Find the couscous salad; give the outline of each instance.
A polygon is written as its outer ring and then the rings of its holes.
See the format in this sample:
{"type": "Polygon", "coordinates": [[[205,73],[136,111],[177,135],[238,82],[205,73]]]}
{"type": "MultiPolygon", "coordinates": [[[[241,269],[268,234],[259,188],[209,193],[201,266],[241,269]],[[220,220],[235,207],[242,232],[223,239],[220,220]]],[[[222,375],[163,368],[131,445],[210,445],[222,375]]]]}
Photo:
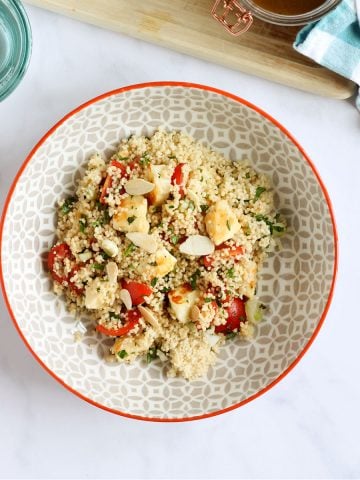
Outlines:
{"type": "Polygon", "coordinates": [[[255,324],[261,320],[265,308],[256,297],[257,276],[267,252],[273,251],[277,236],[285,231],[285,225],[274,209],[272,188],[266,176],[258,173],[245,161],[233,162],[183,133],[158,130],[151,138],[133,136],[120,142],[117,153],[107,162],[99,153],[92,156],[73,196],[59,201],[57,232],[57,242],[49,252],[48,266],[54,281],[54,292],[65,296],[69,310],[75,314],[85,312],[93,317],[96,331],[115,339],[110,351],[111,358],[120,362],[131,362],[141,355],[149,362],[157,357],[168,364],[168,374],[192,380],[205,374],[215,360],[220,347],[229,338],[237,336],[247,339],[252,337],[255,324]]]}

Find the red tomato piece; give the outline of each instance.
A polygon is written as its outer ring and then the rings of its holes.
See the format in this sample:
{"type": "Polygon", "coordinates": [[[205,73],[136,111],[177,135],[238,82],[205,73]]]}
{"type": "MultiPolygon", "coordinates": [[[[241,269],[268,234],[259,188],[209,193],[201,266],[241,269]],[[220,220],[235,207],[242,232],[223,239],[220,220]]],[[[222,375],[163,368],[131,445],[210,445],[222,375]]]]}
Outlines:
{"type": "Polygon", "coordinates": [[[145,300],[144,301],[144,297],[149,295],[152,293],[152,289],[147,285],[139,282],[129,281],[122,280],[122,288],[128,290],[131,297],[132,303],[134,305],[138,305],[142,304],[145,300]]]}
{"type": "Polygon", "coordinates": [[[137,309],[133,309],[126,312],[126,323],[122,327],[116,328],[108,328],[103,325],[97,325],[96,330],[106,335],[111,336],[121,336],[125,335],[131,331],[139,322],[141,315],[137,309]]]}
{"type": "Polygon", "coordinates": [[[171,178],[171,184],[174,185],[178,185],[179,187],[179,192],[182,197],[185,195],[184,188],[184,177],[183,168],[185,164],[186,163],[179,163],[175,168],[171,178]]]}
{"type": "MultiPolygon", "coordinates": [[[[235,257],[244,253],[244,250],[242,246],[239,246],[231,247],[225,243],[223,243],[216,247],[216,250],[225,250],[226,248],[226,256],[231,257],[235,257]]],[[[207,255],[202,258],[203,264],[204,266],[208,268],[212,266],[214,262],[214,258],[213,255],[207,255]]]]}
{"type": "MultiPolygon", "coordinates": [[[[99,200],[100,203],[105,204],[106,204],[106,198],[108,189],[111,188],[112,184],[112,178],[110,174],[108,174],[106,178],[102,188],[101,193],[99,200]]],[[[129,173],[127,173],[127,165],[124,164],[115,160],[111,160],[109,165],[115,167],[121,171],[121,176],[127,178],[128,180],[129,176],[129,173]]],[[[129,162],[128,166],[129,166],[130,170],[132,170],[138,166],[139,162],[138,157],[136,157],[133,161],[129,162]]]]}
{"type": "Polygon", "coordinates": [[[71,257],[71,251],[69,247],[66,243],[62,243],[52,247],[48,255],[48,267],[54,280],[61,284],[62,284],[68,280],[68,276],[59,274],[55,270],[55,263],[63,264],[65,259],[71,257]]]}
{"type": "Polygon", "coordinates": [[[234,298],[232,299],[226,299],[225,302],[230,304],[226,309],[228,316],[226,324],[222,325],[215,326],[215,333],[229,333],[235,330],[239,330],[241,323],[246,323],[245,301],[239,298],[234,298]]]}
{"type": "Polygon", "coordinates": [[[100,196],[99,201],[101,204],[106,204],[106,198],[108,189],[111,188],[112,182],[112,177],[109,175],[108,174],[102,187],[102,188],[100,196]]]}

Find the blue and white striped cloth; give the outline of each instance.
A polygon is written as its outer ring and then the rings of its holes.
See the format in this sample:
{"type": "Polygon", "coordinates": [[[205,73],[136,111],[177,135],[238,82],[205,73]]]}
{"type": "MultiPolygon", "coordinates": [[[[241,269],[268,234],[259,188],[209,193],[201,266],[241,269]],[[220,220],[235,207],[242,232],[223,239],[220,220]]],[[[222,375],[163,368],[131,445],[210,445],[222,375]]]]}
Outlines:
{"type": "MultiPolygon", "coordinates": [[[[303,28],[298,34],[293,47],[299,52],[309,57],[318,63],[330,69],[360,85],[360,0],[343,0],[337,7],[317,22],[312,23],[303,28]]],[[[360,93],[357,99],[357,106],[360,111],[360,93]]]]}

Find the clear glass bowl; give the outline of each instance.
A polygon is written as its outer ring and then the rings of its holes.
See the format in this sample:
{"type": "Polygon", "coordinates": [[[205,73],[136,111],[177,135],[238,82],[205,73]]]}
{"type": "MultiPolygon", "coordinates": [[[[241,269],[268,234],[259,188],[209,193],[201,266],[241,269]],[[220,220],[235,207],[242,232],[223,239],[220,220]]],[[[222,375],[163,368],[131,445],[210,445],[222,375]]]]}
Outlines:
{"type": "Polygon", "coordinates": [[[18,85],[25,73],[29,63],[31,52],[31,30],[28,18],[23,7],[18,0],[0,0],[0,101],[7,97],[18,85]]]}
{"type": "Polygon", "coordinates": [[[257,5],[256,0],[240,0],[240,2],[246,9],[251,11],[253,15],[261,20],[278,25],[290,26],[303,25],[317,20],[334,8],[342,0],[326,0],[317,8],[308,12],[298,15],[281,15],[262,8],[257,5]]]}

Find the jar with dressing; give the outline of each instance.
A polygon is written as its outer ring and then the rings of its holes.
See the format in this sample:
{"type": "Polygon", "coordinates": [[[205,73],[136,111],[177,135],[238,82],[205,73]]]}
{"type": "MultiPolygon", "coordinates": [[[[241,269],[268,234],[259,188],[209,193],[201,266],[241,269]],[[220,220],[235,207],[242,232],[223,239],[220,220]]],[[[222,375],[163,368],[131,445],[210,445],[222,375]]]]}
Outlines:
{"type": "Polygon", "coordinates": [[[341,0],[237,0],[216,0],[212,10],[213,17],[221,23],[230,34],[237,36],[247,31],[253,22],[253,16],[263,21],[284,26],[290,26],[303,25],[317,20],[334,8],[341,0]]]}

